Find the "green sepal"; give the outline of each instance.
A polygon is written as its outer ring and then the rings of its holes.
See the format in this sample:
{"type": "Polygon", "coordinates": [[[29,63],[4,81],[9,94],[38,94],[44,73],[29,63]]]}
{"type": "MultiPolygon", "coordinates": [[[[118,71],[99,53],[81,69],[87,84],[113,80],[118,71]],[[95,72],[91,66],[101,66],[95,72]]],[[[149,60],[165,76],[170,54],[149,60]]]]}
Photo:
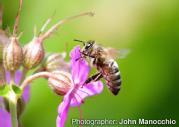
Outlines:
{"type": "Polygon", "coordinates": [[[12,89],[14,92],[18,97],[21,96],[22,92],[22,90],[16,85],[12,85],[12,89]]]}
{"type": "Polygon", "coordinates": [[[2,85],[4,86],[0,86],[0,96],[7,97],[8,97],[8,93],[10,92],[14,92],[18,98],[19,97],[20,97],[22,93],[22,90],[16,85],[10,85],[12,86],[8,85],[2,85]]]}
{"type": "Polygon", "coordinates": [[[0,86],[0,96],[6,97],[6,96],[10,90],[10,86],[8,85],[2,85],[4,86],[0,86]]]}

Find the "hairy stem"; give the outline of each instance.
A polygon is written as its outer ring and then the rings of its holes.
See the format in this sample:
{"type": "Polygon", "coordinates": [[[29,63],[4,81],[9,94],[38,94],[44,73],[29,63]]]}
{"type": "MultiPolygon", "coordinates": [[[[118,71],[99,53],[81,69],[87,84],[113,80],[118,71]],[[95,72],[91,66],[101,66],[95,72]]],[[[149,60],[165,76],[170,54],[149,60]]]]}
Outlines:
{"type": "Polygon", "coordinates": [[[81,105],[78,105],[79,117],[80,123],[80,127],[82,127],[82,112],[80,106],[81,105]]]}
{"type": "MultiPolygon", "coordinates": [[[[95,15],[91,12],[84,12],[86,13],[81,13],[81,14],[69,17],[61,20],[49,29],[48,31],[41,35],[42,40],[46,39],[47,38],[57,29],[62,25],[67,22],[80,17],[85,16],[91,16],[95,15]]],[[[48,24],[48,19],[47,22],[48,24]]]]}
{"type": "Polygon", "coordinates": [[[51,77],[57,80],[59,79],[53,74],[49,72],[38,72],[40,73],[36,73],[26,78],[23,82],[20,87],[23,91],[25,87],[29,85],[32,81],[40,77],[44,77],[47,78],[51,77]]]}
{"type": "Polygon", "coordinates": [[[10,100],[9,101],[9,106],[11,118],[11,126],[14,127],[18,127],[18,123],[17,114],[17,104],[16,106],[17,103],[10,100]]]}
{"type": "Polygon", "coordinates": [[[3,10],[2,6],[0,4],[0,28],[2,28],[2,22],[3,10]]]}
{"type": "Polygon", "coordinates": [[[19,83],[20,86],[21,84],[24,80],[26,77],[26,75],[28,71],[28,69],[24,67],[22,71],[22,74],[21,79],[19,83]]]}
{"type": "Polygon", "coordinates": [[[6,80],[4,79],[6,79],[5,74],[5,70],[3,65],[2,64],[1,62],[0,65],[0,86],[4,85],[6,80]]]}
{"type": "Polygon", "coordinates": [[[39,33],[39,35],[43,32],[49,23],[51,22],[52,18],[48,18],[42,27],[39,33]]]}
{"type": "Polygon", "coordinates": [[[19,22],[19,18],[22,6],[22,0],[19,0],[19,7],[15,21],[13,32],[13,36],[15,36],[16,35],[19,22]]]}
{"type": "Polygon", "coordinates": [[[13,85],[14,83],[14,78],[15,74],[14,76],[15,72],[14,71],[10,71],[10,85],[13,85]]]}

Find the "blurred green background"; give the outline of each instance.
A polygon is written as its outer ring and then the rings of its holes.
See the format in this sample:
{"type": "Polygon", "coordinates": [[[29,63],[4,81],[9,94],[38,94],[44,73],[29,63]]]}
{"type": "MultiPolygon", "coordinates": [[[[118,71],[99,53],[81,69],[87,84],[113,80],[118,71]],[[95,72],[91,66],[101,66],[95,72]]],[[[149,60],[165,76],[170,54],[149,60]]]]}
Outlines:
{"type": "MultiPolygon", "coordinates": [[[[103,45],[118,48],[127,48],[131,50],[131,53],[124,59],[118,60],[123,80],[122,89],[118,96],[113,96],[104,86],[104,91],[100,94],[86,99],[84,104],[81,105],[82,113],[84,119],[104,119],[102,118],[115,119],[127,118],[136,119],[140,118],[153,119],[166,119],[164,118],[179,120],[179,89],[179,6],[179,0],[87,0],[24,0],[20,20],[19,31],[24,31],[23,35],[20,39],[22,46],[33,38],[33,27],[36,25],[39,30],[46,19],[55,13],[55,15],[50,26],[57,22],[59,19],[86,11],[94,11],[96,15],[92,18],[86,17],[69,22],[62,27],[52,36],[44,42],[46,51],[55,52],[59,52],[64,51],[65,43],[68,43],[68,53],[75,44],[72,40],[75,38],[83,40],[94,39],[103,45]]],[[[34,81],[31,90],[31,97],[23,116],[22,121],[25,127],[55,127],[55,123],[57,114],[57,108],[62,98],[56,95],[48,88],[46,79],[39,79],[34,81]]],[[[18,5],[18,0],[0,0],[4,7],[4,15],[3,20],[4,24],[4,28],[8,26],[12,29],[18,5]]],[[[67,127],[71,126],[71,119],[79,117],[77,108],[70,108],[65,126],[67,127]]],[[[127,127],[137,125],[124,125],[127,127]]],[[[149,125],[153,127],[155,125],[149,125]]]]}

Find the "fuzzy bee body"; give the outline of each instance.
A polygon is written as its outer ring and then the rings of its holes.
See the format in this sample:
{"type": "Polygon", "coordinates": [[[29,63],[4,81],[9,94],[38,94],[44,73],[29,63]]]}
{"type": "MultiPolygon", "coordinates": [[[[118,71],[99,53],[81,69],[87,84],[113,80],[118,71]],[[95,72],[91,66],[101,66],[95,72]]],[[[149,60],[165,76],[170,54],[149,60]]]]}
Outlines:
{"type": "Polygon", "coordinates": [[[105,80],[109,90],[115,95],[117,95],[120,89],[121,83],[121,79],[120,72],[118,68],[117,62],[112,59],[109,59],[105,60],[107,59],[100,60],[102,59],[98,58],[93,61],[93,65],[96,66],[96,67],[99,73],[100,71],[105,80]]]}
{"type": "MultiPolygon", "coordinates": [[[[105,56],[103,57],[102,53],[100,56],[93,59],[92,60],[93,66],[95,66],[99,73],[100,71],[102,75],[106,82],[108,89],[115,95],[117,95],[120,89],[121,83],[121,78],[119,68],[117,62],[113,59],[109,58],[105,58],[105,56]]],[[[99,49],[101,50],[103,49],[99,49]]],[[[98,51],[100,52],[102,51],[98,51]]]]}
{"type": "Polygon", "coordinates": [[[94,67],[96,67],[98,73],[88,78],[85,83],[86,84],[92,81],[96,81],[100,79],[100,78],[104,78],[106,82],[108,89],[115,95],[117,95],[120,89],[121,85],[121,77],[118,65],[116,61],[112,58],[108,56],[108,54],[104,48],[96,44],[95,45],[95,41],[90,41],[92,40],[85,42],[84,41],[84,46],[82,50],[81,51],[81,56],[84,58],[88,58],[91,62],[94,67]]]}

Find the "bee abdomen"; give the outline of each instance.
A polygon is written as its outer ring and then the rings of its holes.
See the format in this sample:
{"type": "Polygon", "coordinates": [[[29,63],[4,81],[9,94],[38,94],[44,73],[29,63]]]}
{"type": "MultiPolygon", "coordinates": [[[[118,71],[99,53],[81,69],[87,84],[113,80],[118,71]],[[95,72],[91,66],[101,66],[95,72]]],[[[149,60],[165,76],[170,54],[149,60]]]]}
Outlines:
{"type": "Polygon", "coordinates": [[[117,95],[120,90],[121,86],[121,78],[119,78],[120,76],[119,75],[114,78],[117,78],[113,80],[112,78],[110,79],[109,77],[107,80],[107,85],[110,91],[115,95],[117,95]]]}
{"type": "Polygon", "coordinates": [[[114,63],[110,70],[110,72],[105,76],[106,82],[107,80],[107,85],[110,91],[115,95],[117,95],[120,90],[121,86],[121,77],[120,72],[118,68],[118,66],[116,66],[115,60],[114,63]]]}

